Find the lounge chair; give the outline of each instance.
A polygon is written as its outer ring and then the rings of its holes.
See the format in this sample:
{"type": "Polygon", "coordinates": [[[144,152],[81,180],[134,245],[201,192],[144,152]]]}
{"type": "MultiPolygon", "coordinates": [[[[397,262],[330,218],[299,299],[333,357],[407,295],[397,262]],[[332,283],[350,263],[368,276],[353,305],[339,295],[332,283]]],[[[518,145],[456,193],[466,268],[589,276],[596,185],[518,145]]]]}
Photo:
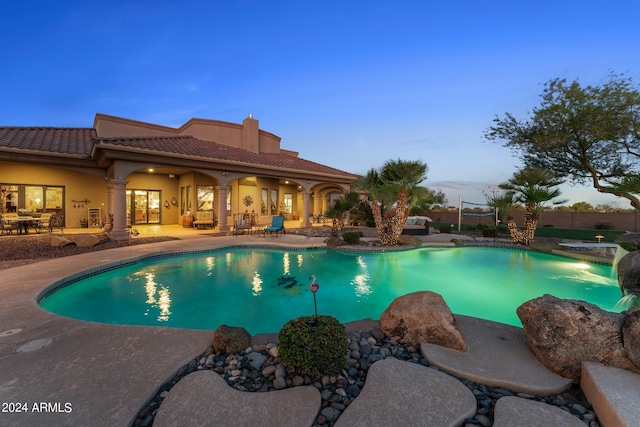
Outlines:
{"type": "Polygon", "coordinates": [[[270,227],[265,227],[263,231],[266,235],[266,233],[273,234],[271,233],[276,233],[276,237],[278,232],[283,232],[281,233],[285,234],[284,221],[285,220],[284,216],[273,216],[272,219],[272,223],[270,227]]]}

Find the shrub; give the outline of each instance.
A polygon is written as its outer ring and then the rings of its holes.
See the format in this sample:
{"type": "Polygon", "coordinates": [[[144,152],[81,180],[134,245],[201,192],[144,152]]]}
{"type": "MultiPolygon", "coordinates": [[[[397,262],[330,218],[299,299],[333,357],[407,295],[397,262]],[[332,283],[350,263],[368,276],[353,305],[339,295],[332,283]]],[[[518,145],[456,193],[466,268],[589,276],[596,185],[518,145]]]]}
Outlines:
{"type": "Polygon", "coordinates": [[[501,234],[509,234],[509,230],[507,225],[503,224],[499,224],[497,227],[498,232],[501,234]]]}
{"type": "Polygon", "coordinates": [[[614,228],[612,223],[595,223],[594,226],[595,229],[606,230],[613,230],[613,228],[614,228]]]}
{"type": "Polygon", "coordinates": [[[369,227],[375,227],[376,225],[374,220],[367,220],[366,222],[366,226],[369,227]]]}
{"type": "Polygon", "coordinates": [[[439,228],[440,233],[451,233],[452,231],[452,229],[450,225],[441,225],[439,228]]]}
{"type": "Polygon", "coordinates": [[[491,237],[495,238],[498,237],[499,231],[497,228],[483,228],[482,231],[482,236],[485,237],[491,237]]]}
{"type": "Polygon", "coordinates": [[[360,240],[360,238],[364,235],[362,232],[354,231],[350,231],[348,232],[344,232],[343,235],[343,240],[349,244],[359,244],[360,240]]]}
{"type": "Polygon", "coordinates": [[[554,227],[554,225],[552,224],[546,224],[544,225],[543,226],[543,227],[550,228],[554,227]]]}
{"type": "Polygon", "coordinates": [[[313,325],[314,316],[304,316],[288,321],[282,328],[279,333],[278,355],[284,365],[288,370],[304,375],[316,376],[340,374],[346,363],[348,347],[348,342],[346,330],[342,324],[334,317],[325,315],[319,315],[317,325],[313,325]]]}

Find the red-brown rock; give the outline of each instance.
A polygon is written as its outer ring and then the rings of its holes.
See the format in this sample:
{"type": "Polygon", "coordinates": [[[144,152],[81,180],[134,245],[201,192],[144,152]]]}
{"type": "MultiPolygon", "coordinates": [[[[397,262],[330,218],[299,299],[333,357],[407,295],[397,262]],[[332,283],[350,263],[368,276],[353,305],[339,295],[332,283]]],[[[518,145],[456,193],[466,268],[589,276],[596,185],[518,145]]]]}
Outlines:
{"type": "Polygon", "coordinates": [[[213,340],[213,346],[216,351],[223,354],[233,354],[238,353],[248,348],[252,344],[251,336],[247,330],[241,327],[233,327],[225,325],[221,325],[214,331],[213,340]]]}
{"type": "Polygon", "coordinates": [[[426,290],[405,295],[395,299],[382,314],[380,320],[381,329],[388,336],[395,339],[400,343],[413,345],[417,347],[422,343],[430,343],[461,351],[466,351],[466,346],[452,313],[442,297],[438,294],[426,290]]]}

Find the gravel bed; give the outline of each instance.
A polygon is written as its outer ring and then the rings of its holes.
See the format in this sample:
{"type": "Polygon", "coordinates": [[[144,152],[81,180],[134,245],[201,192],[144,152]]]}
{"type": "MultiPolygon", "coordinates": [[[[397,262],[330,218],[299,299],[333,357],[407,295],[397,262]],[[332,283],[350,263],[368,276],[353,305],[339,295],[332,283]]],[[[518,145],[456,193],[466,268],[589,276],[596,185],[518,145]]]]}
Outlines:
{"type": "MultiPolygon", "coordinates": [[[[135,427],[144,427],[152,425],[155,416],[164,399],[173,386],[185,376],[195,371],[206,369],[211,370],[222,376],[230,387],[246,392],[264,392],[303,385],[312,385],[318,389],[322,400],[321,407],[313,425],[330,427],[334,425],[344,410],[357,398],[365,384],[367,372],[370,365],[385,358],[394,358],[434,369],[438,368],[429,365],[416,347],[409,345],[401,345],[394,340],[387,337],[378,328],[369,331],[351,332],[349,336],[349,355],[341,375],[313,378],[286,373],[273,348],[276,344],[255,345],[238,354],[227,355],[216,353],[211,346],[201,355],[182,367],[170,381],[160,387],[156,394],[139,413],[133,425],[135,427]]],[[[476,414],[464,422],[463,427],[481,426],[486,427],[492,426],[494,421],[494,408],[498,399],[507,396],[516,396],[556,406],[578,418],[588,427],[600,427],[593,410],[579,387],[575,385],[563,393],[545,396],[537,396],[524,393],[517,393],[501,387],[492,387],[463,379],[458,379],[476,396],[477,408],[476,414]]]]}
{"type": "Polygon", "coordinates": [[[50,245],[51,236],[47,235],[37,235],[15,236],[8,236],[0,236],[0,261],[34,260],[35,261],[69,256],[115,248],[166,241],[177,239],[170,237],[160,237],[134,238],[124,241],[106,241],[92,247],[79,247],[74,244],[61,247],[54,247],[50,245]]]}

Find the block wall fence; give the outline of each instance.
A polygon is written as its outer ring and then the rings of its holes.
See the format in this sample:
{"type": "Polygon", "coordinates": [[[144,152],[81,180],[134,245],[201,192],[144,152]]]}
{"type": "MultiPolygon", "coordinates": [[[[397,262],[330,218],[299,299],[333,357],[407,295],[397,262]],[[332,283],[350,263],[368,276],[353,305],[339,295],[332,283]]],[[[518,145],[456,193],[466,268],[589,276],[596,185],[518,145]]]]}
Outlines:
{"type": "MultiPolygon", "coordinates": [[[[541,212],[539,217],[538,226],[552,225],[557,228],[580,229],[596,229],[596,224],[610,224],[613,230],[636,232],[640,230],[640,211],[636,211],[630,212],[608,212],[604,213],[596,212],[577,212],[545,211],[541,212]]],[[[439,223],[441,222],[454,224],[457,228],[458,220],[458,211],[433,211],[429,216],[435,222],[439,223]]],[[[483,217],[462,215],[462,224],[495,224],[495,218],[491,216],[483,217]]],[[[523,225],[524,219],[524,211],[515,211],[511,213],[519,225],[523,225]]]]}

